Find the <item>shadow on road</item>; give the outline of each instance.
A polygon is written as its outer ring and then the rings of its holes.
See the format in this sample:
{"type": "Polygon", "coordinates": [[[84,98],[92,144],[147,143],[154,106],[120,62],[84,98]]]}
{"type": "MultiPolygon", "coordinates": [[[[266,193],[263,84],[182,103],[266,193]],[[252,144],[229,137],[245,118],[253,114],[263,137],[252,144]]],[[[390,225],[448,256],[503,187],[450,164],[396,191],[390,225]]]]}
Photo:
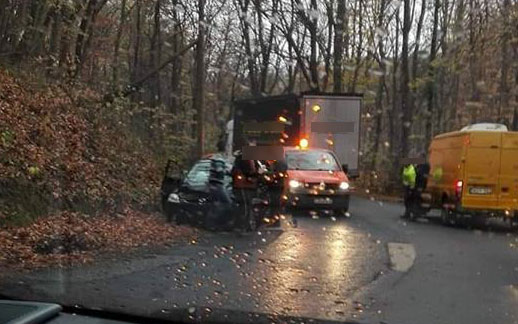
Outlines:
{"type": "Polygon", "coordinates": [[[470,224],[469,221],[462,222],[450,225],[446,225],[442,223],[440,217],[436,216],[428,216],[425,218],[420,218],[417,222],[413,222],[417,224],[428,225],[447,227],[459,230],[473,230],[485,232],[489,232],[505,234],[518,234],[518,229],[515,227],[511,227],[508,222],[503,222],[505,221],[495,219],[491,219],[485,224],[470,224]]]}

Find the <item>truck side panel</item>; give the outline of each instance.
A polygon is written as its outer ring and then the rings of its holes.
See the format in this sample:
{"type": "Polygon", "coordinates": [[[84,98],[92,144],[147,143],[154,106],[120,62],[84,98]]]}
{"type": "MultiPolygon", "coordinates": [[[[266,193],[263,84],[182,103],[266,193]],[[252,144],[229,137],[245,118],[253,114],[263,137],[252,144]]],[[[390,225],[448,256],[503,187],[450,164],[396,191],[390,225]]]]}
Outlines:
{"type": "Polygon", "coordinates": [[[341,163],[348,164],[349,170],[351,174],[356,174],[358,170],[359,151],[359,145],[361,102],[361,97],[351,96],[311,96],[303,96],[303,108],[302,129],[305,135],[309,137],[310,147],[314,147],[328,149],[334,151],[341,163]],[[313,108],[316,105],[320,106],[318,110],[313,108]]]}
{"type": "Polygon", "coordinates": [[[451,201],[455,196],[455,186],[457,181],[463,179],[463,158],[465,151],[465,144],[467,140],[467,135],[458,134],[450,136],[436,138],[432,141],[429,154],[430,174],[427,188],[432,195],[432,203],[437,207],[441,207],[443,203],[451,201]]]}
{"type": "Polygon", "coordinates": [[[498,208],[498,199],[500,192],[499,182],[501,137],[502,133],[498,132],[472,132],[470,135],[465,158],[465,181],[461,204],[463,208],[472,209],[493,209],[498,208]]]}
{"type": "Polygon", "coordinates": [[[299,139],[300,127],[300,104],[298,96],[294,95],[286,95],[282,96],[277,96],[262,98],[241,100],[234,102],[233,148],[233,150],[239,150],[244,146],[248,145],[249,141],[254,140],[259,143],[262,144],[270,140],[270,145],[297,145],[299,139]],[[287,137],[284,138],[284,143],[280,143],[281,134],[273,134],[269,131],[259,132],[247,132],[244,126],[248,125],[266,123],[264,124],[278,123],[281,116],[285,118],[287,122],[283,124],[284,132],[287,137]],[[272,137],[275,141],[271,142],[272,137]]]}
{"type": "Polygon", "coordinates": [[[499,204],[502,208],[510,210],[518,210],[518,133],[510,132],[502,134],[500,174],[500,187],[499,204]]]}

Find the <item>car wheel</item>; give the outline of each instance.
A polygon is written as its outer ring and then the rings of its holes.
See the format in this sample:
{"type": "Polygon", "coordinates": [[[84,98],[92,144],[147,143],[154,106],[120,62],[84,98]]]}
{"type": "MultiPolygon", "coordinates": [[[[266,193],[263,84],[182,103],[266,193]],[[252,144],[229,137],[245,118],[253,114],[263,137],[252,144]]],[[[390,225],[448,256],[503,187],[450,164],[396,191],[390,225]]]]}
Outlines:
{"type": "Polygon", "coordinates": [[[173,219],[177,225],[181,225],[187,223],[187,218],[184,212],[179,212],[179,213],[174,215],[173,218],[173,219]]]}
{"type": "Polygon", "coordinates": [[[175,214],[171,212],[166,212],[165,215],[166,213],[166,218],[167,222],[172,223],[177,221],[177,218],[175,214]]]}

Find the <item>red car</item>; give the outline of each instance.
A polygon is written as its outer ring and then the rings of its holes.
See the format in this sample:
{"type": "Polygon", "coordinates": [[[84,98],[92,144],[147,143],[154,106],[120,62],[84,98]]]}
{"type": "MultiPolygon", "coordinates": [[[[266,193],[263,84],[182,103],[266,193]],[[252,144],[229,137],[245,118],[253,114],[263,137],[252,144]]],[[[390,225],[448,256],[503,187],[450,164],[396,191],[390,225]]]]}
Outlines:
{"type": "Polygon", "coordinates": [[[284,149],[283,174],[283,182],[281,198],[281,206],[289,209],[296,208],[319,208],[332,210],[339,215],[343,215],[348,211],[350,195],[350,183],[347,174],[347,165],[341,165],[333,152],[325,149],[288,147],[284,149]]]}

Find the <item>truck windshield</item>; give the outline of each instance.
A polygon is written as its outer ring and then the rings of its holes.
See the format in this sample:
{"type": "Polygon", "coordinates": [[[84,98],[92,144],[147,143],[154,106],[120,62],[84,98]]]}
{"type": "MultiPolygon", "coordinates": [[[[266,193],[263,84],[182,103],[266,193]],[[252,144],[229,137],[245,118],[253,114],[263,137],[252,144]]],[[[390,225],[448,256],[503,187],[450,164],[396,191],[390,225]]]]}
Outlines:
{"type": "Polygon", "coordinates": [[[321,151],[295,151],[291,152],[287,152],[286,155],[288,169],[297,170],[301,170],[338,171],[340,168],[338,163],[333,155],[327,152],[321,151]]]}

